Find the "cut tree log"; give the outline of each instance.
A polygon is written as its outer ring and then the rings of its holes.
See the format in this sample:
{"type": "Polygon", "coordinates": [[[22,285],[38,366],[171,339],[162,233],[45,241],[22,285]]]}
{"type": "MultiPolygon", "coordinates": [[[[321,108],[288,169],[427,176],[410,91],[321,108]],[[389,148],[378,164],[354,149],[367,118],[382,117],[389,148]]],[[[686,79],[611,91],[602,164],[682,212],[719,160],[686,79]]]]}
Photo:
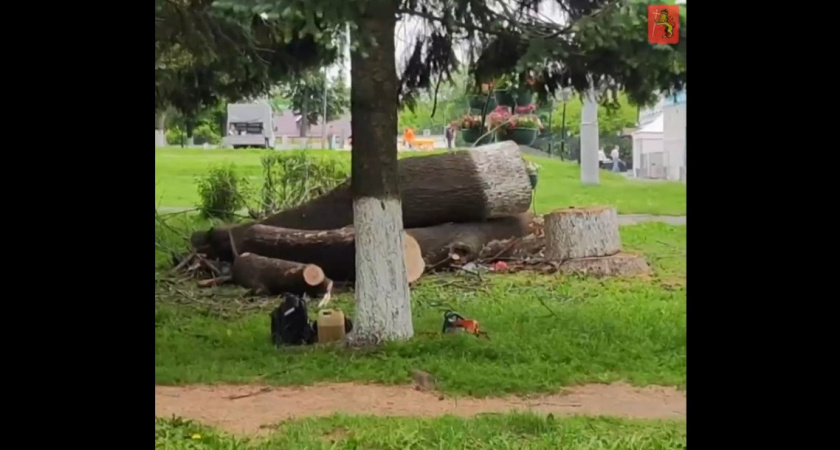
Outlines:
{"type": "Polygon", "coordinates": [[[264,257],[256,254],[246,252],[240,255],[233,264],[232,273],[232,279],[235,284],[252,290],[259,295],[277,295],[288,292],[298,295],[306,294],[312,298],[329,298],[333,283],[319,266],[312,264],[306,264],[285,260],[264,257]]]}
{"type": "Polygon", "coordinates": [[[565,274],[574,274],[594,276],[635,276],[649,274],[651,269],[643,256],[635,254],[622,252],[609,256],[581,258],[577,259],[572,259],[565,261],[558,267],[558,271],[565,274]]]}
{"type": "Polygon", "coordinates": [[[419,245],[427,267],[441,267],[448,261],[462,264],[477,258],[488,243],[494,241],[520,237],[527,235],[531,232],[530,225],[533,215],[527,213],[518,215],[491,219],[485,222],[469,223],[453,223],[421,228],[413,228],[405,231],[415,239],[419,245]]]}
{"type": "MultiPolygon", "coordinates": [[[[398,173],[403,216],[403,225],[406,229],[431,226],[453,222],[460,223],[475,222],[527,212],[531,202],[532,189],[526,165],[518,146],[512,140],[448,153],[400,159],[398,165],[398,173]]],[[[258,223],[299,230],[326,230],[342,228],[354,224],[351,185],[349,180],[331,191],[302,205],[271,215],[258,223]]],[[[232,255],[226,230],[212,230],[194,233],[191,239],[194,248],[212,259],[232,260],[232,255]]],[[[244,231],[250,224],[233,227],[233,237],[238,247],[244,231]]]]}
{"type": "MultiPolygon", "coordinates": [[[[239,251],[258,254],[265,257],[297,261],[301,263],[314,264],[320,267],[328,277],[336,281],[351,281],[355,279],[355,234],[353,228],[344,228],[333,230],[298,230],[257,224],[245,229],[242,236],[241,244],[236,244],[239,251]]],[[[412,282],[421,276],[425,268],[420,248],[416,240],[410,236],[404,234],[404,249],[407,281],[412,282]]]]}
{"type": "MultiPolygon", "coordinates": [[[[492,218],[527,212],[531,202],[532,189],[525,162],[516,143],[511,140],[470,149],[442,154],[399,159],[398,172],[403,214],[403,225],[405,229],[436,225],[451,222],[477,222],[492,218]]],[[[340,228],[354,224],[350,182],[346,182],[330,192],[301,206],[274,214],[261,221],[262,224],[289,228],[319,230],[340,228]]]]}
{"type": "Polygon", "coordinates": [[[546,248],[545,253],[546,258],[557,262],[561,262],[571,259],[607,256],[619,253],[621,249],[618,220],[616,209],[612,207],[589,207],[587,208],[572,208],[557,210],[546,215],[544,227],[546,248]]]}

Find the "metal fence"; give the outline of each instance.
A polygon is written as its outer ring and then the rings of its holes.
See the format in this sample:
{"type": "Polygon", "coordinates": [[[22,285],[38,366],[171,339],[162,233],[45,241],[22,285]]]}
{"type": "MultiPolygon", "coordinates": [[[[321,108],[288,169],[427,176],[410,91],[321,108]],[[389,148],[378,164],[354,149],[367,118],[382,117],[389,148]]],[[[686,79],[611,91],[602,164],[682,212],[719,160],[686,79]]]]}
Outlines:
{"type": "Polygon", "coordinates": [[[668,155],[664,152],[657,152],[655,153],[646,153],[640,155],[640,167],[635,169],[635,175],[639,178],[662,179],[667,178],[669,164],[668,163],[668,155]]]}

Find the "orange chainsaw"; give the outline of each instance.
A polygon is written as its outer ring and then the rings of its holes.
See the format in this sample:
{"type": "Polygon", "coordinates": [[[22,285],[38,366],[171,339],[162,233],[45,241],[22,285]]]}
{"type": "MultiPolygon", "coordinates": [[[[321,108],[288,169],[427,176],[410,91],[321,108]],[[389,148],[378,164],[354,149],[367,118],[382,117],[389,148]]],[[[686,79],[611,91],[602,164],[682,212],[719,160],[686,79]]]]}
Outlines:
{"type": "Polygon", "coordinates": [[[478,337],[483,336],[489,339],[486,332],[480,330],[478,321],[473,319],[467,319],[453,311],[449,310],[444,313],[443,333],[466,332],[478,337]]]}

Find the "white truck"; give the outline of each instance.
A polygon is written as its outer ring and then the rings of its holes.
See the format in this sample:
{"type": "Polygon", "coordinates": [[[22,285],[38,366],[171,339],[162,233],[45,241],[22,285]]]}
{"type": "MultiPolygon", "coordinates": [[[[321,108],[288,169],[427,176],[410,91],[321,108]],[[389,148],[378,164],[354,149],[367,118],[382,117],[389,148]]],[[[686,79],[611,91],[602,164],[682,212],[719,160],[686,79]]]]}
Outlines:
{"type": "Polygon", "coordinates": [[[241,104],[228,104],[227,109],[226,135],[223,140],[224,145],[236,148],[273,148],[275,144],[273,113],[271,106],[265,103],[246,103],[241,104]]]}

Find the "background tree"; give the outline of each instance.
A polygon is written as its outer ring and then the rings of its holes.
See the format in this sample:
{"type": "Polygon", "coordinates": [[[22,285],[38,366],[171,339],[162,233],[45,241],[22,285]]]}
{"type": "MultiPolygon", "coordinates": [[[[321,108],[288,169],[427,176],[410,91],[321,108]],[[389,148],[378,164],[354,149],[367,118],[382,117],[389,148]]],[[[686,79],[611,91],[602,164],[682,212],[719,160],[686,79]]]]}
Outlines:
{"type": "Polygon", "coordinates": [[[317,70],[312,70],[282,82],[276,92],[277,96],[287,100],[295,114],[306,117],[307,121],[302,121],[299,129],[301,137],[307,137],[308,127],[318,125],[323,114],[324,91],[326,87],[327,113],[326,121],[331,121],[340,117],[350,106],[349,92],[343,76],[336,77],[325,87],[327,79],[323,73],[317,70]]]}
{"type": "MultiPolygon", "coordinates": [[[[203,110],[193,119],[194,125],[194,144],[201,145],[205,143],[212,144],[218,144],[225,134],[226,112],[226,105],[220,101],[219,103],[203,110]]],[[[187,145],[186,122],[187,118],[175,109],[166,115],[166,130],[167,141],[172,144],[181,145],[187,145]]]]}
{"type": "Polygon", "coordinates": [[[155,96],[156,128],[163,125],[162,113],[169,107],[182,114],[186,133],[190,137],[201,112],[225,101],[234,101],[266,94],[278,81],[334,61],[338,55],[337,46],[342,30],[316,21],[307,21],[297,17],[279,21],[251,8],[221,8],[215,6],[213,0],[156,0],[155,29],[155,96]],[[312,26],[317,27],[317,33],[298,33],[312,26]]]}
{"type": "MultiPolygon", "coordinates": [[[[638,107],[630,103],[626,94],[620,92],[615,102],[612,106],[599,105],[598,115],[599,131],[601,135],[615,135],[627,128],[635,126],[638,114],[638,107]]],[[[571,135],[579,135],[582,109],[582,100],[576,95],[567,102],[566,109],[566,131],[571,135]]],[[[552,131],[559,133],[562,125],[560,119],[562,111],[562,104],[557,104],[555,108],[552,124],[552,131]]]]}

